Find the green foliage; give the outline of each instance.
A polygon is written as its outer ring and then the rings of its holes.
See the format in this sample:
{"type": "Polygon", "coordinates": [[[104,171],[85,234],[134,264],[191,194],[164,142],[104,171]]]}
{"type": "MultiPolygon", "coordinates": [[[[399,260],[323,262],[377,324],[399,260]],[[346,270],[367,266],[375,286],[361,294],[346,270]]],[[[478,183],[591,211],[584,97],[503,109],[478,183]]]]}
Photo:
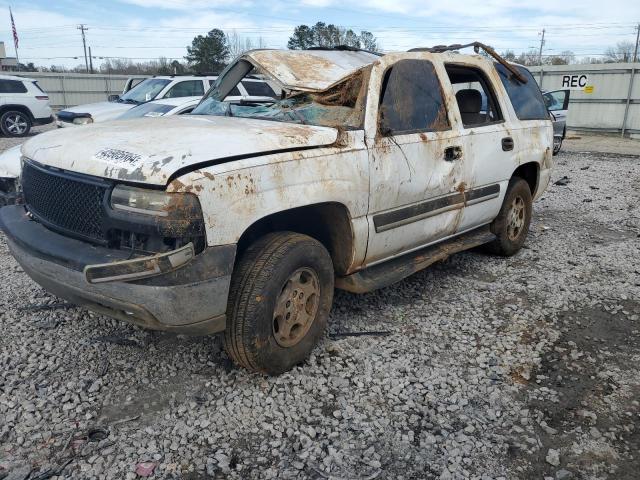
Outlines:
{"type": "Polygon", "coordinates": [[[213,29],[205,36],[199,35],[193,39],[191,47],[187,47],[188,54],[185,58],[196,72],[220,73],[225,66],[229,57],[229,48],[227,43],[227,39],[223,31],[219,29],[213,29]]]}
{"type": "Polygon", "coordinates": [[[327,47],[342,46],[342,45],[374,51],[378,51],[380,47],[376,39],[371,32],[361,31],[360,35],[356,34],[353,30],[331,24],[326,24],[323,22],[317,22],[314,26],[302,25],[295,27],[293,35],[289,39],[287,45],[289,49],[308,49],[312,47],[327,47]]]}

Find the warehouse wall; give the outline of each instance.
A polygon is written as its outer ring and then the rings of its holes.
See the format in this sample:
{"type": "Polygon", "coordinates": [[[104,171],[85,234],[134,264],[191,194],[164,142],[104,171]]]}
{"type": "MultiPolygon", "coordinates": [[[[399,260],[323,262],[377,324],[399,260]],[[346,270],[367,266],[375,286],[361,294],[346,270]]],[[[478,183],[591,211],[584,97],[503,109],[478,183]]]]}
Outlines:
{"type": "Polygon", "coordinates": [[[12,72],[9,74],[28,77],[38,81],[38,83],[49,95],[52,107],[56,110],[71,106],[103,101],[107,100],[108,95],[121,93],[127,79],[129,75],[113,75],[69,73],[12,72]]]}
{"type": "MultiPolygon", "coordinates": [[[[633,63],[614,63],[594,65],[564,65],[537,67],[528,67],[544,91],[550,91],[562,88],[562,75],[569,75],[584,74],[588,75],[588,85],[593,85],[593,93],[575,90],[571,92],[567,124],[568,128],[575,130],[620,133],[622,128],[633,63]]],[[[626,133],[640,135],[640,63],[635,63],[635,73],[626,125],[626,133]]]]}

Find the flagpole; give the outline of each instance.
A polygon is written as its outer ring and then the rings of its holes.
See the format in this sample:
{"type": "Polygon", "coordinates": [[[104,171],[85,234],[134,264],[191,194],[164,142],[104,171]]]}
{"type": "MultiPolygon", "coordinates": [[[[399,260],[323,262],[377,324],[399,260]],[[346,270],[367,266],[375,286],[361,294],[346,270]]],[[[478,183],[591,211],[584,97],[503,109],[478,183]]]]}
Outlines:
{"type": "Polygon", "coordinates": [[[20,68],[19,56],[18,51],[18,41],[17,32],[15,27],[15,23],[13,17],[11,9],[11,7],[9,7],[10,12],[10,16],[12,27],[13,38],[14,42],[14,46],[16,58],[16,68],[18,72],[20,68]]]}

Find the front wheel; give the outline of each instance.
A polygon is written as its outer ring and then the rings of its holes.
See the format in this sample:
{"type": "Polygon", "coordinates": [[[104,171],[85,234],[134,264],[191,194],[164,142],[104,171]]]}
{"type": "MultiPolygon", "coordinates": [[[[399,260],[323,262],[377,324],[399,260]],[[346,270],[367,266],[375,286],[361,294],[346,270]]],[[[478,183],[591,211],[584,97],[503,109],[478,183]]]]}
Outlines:
{"type": "Polygon", "coordinates": [[[334,274],[331,257],[322,244],[308,236],[291,232],[277,232],[266,235],[255,242],[244,252],[233,272],[227,312],[227,320],[224,343],[228,355],[238,364],[250,370],[275,375],[285,372],[305,360],[324,333],[333,298],[334,274]]]}
{"type": "Polygon", "coordinates": [[[514,177],[510,180],[507,190],[501,209],[498,215],[490,225],[491,232],[496,235],[496,239],[486,246],[493,253],[504,256],[509,256],[513,255],[519,251],[524,243],[529,230],[532,213],[532,194],[528,183],[524,180],[518,177],[514,177]]]}
{"type": "Polygon", "coordinates": [[[19,111],[6,111],[0,118],[0,127],[4,136],[15,137],[19,137],[27,135],[31,129],[32,121],[26,113],[19,111]]]}

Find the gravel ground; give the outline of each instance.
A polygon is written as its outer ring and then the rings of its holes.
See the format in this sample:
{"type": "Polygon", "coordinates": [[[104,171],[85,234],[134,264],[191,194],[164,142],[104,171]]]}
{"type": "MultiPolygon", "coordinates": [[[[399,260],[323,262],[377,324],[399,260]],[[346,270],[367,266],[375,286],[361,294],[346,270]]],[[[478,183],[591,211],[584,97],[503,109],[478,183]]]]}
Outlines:
{"type": "Polygon", "coordinates": [[[62,303],[32,282],[13,260],[0,233],[0,441],[0,477],[41,478],[36,474],[65,466],[58,478],[133,479],[152,471],[153,478],[200,479],[212,478],[417,479],[633,479],[640,468],[640,371],[640,260],[639,159],[611,154],[563,153],[558,158],[553,180],[569,176],[567,186],[552,185],[537,205],[527,246],[513,258],[497,258],[476,251],[459,254],[392,287],[361,296],[337,291],[328,336],[305,364],[277,378],[262,377],[233,367],[223,352],[220,337],[198,338],[146,331],[62,303]]]}

